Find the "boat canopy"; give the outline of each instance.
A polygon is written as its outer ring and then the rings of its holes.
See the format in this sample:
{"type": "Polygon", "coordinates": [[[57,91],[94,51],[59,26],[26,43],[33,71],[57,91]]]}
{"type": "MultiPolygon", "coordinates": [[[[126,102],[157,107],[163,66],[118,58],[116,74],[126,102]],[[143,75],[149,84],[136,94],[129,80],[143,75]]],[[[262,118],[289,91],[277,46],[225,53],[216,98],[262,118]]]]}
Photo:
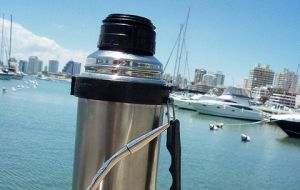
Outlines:
{"type": "Polygon", "coordinates": [[[245,89],[233,87],[229,87],[225,89],[223,93],[223,95],[232,95],[242,97],[250,98],[252,96],[248,95],[251,94],[245,89]]]}

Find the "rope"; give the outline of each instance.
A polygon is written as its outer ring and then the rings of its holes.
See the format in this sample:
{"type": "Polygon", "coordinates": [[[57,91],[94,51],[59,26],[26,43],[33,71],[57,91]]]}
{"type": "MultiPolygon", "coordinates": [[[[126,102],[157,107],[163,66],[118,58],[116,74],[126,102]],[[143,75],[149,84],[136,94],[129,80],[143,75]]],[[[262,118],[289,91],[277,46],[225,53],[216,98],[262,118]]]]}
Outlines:
{"type": "Polygon", "coordinates": [[[213,121],[213,123],[218,124],[223,124],[223,126],[234,126],[241,125],[239,126],[247,125],[251,125],[263,123],[271,123],[279,120],[262,120],[260,121],[253,122],[247,123],[236,123],[228,124],[220,123],[213,121]]]}

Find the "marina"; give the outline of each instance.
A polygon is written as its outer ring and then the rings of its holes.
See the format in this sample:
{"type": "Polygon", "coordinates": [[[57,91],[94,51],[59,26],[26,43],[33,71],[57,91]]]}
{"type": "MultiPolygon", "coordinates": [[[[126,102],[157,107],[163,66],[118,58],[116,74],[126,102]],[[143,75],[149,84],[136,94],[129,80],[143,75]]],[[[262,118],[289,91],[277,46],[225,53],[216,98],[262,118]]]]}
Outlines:
{"type": "Polygon", "coordinates": [[[223,189],[228,190],[299,189],[300,157],[300,111],[299,56],[296,52],[299,48],[295,42],[299,38],[297,17],[300,3],[294,2],[289,4],[279,1],[273,3],[233,2],[208,2],[200,1],[139,3],[126,1],[121,3],[99,2],[88,3],[74,2],[71,7],[66,1],[54,4],[38,3],[30,0],[25,4],[33,11],[23,12],[25,3],[5,2],[1,21],[0,60],[0,190],[41,190],[166,190],[223,189]],[[10,20],[5,19],[9,11],[10,20]],[[155,14],[150,10],[155,7],[155,14]],[[184,17],[183,10],[188,10],[184,17]]]}
{"type": "MultiPolygon", "coordinates": [[[[199,114],[195,111],[176,109],[176,116],[181,122],[182,162],[182,188],[187,190],[200,189],[283,189],[287,187],[297,190],[300,185],[298,177],[300,170],[299,164],[300,152],[300,140],[288,137],[277,125],[270,123],[263,123],[257,124],[247,121],[199,114]],[[208,125],[212,123],[223,123],[223,128],[216,131],[211,131],[208,125]],[[246,143],[241,142],[241,134],[245,134],[251,137],[251,141],[246,143]]],[[[24,88],[13,92],[9,91],[0,95],[0,114],[1,118],[0,149],[1,160],[0,165],[0,189],[31,189],[60,190],[71,189],[76,119],[76,98],[69,95],[70,91],[70,83],[63,81],[49,81],[41,80],[36,88],[24,88]]],[[[171,177],[168,171],[170,164],[170,156],[165,147],[166,133],[162,133],[157,182],[157,189],[162,190],[170,188],[171,177]]],[[[0,81],[0,86],[10,89],[19,85],[27,85],[24,81],[35,81],[33,77],[24,77],[23,80],[0,81]]]]}

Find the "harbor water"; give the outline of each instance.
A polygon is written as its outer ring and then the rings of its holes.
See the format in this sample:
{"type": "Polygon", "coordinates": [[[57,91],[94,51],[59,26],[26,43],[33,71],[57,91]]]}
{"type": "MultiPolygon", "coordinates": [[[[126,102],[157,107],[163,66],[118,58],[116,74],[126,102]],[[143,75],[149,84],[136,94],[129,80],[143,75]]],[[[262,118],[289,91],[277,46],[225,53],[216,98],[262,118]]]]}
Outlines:
{"type": "MultiPolygon", "coordinates": [[[[247,121],[203,115],[191,111],[176,109],[176,116],[181,123],[182,159],[182,189],[186,190],[209,189],[258,189],[299,189],[300,185],[299,175],[300,171],[300,139],[290,138],[275,125],[269,124],[251,124],[247,121]],[[216,131],[209,130],[209,123],[223,122],[225,127],[216,131]],[[241,142],[240,136],[243,132],[251,137],[251,142],[241,142]]],[[[26,81],[35,79],[27,77],[22,80],[0,81],[1,92],[0,97],[0,190],[14,190],[18,189],[27,190],[67,190],[71,189],[73,161],[73,156],[75,138],[77,98],[70,95],[70,83],[63,81],[48,81],[36,80],[39,84],[36,88],[26,81]],[[16,88],[18,84],[26,87],[12,91],[12,87],[16,88]],[[2,93],[3,86],[7,89],[7,93],[2,93]]],[[[159,190],[169,189],[171,182],[171,177],[169,172],[170,156],[165,145],[165,139],[166,133],[163,133],[161,141],[157,188],[159,190]]]]}

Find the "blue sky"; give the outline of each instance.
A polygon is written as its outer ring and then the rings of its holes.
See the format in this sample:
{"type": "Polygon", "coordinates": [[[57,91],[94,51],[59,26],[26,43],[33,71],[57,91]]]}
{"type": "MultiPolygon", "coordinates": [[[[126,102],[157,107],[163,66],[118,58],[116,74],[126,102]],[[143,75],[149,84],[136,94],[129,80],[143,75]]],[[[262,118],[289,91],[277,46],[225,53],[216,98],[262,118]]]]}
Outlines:
{"type": "MultiPolygon", "coordinates": [[[[42,0],[38,1],[30,0],[23,1],[19,0],[1,1],[0,13],[13,14],[14,21],[38,36],[42,36],[53,40],[66,49],[92,53],[96,48],[101,22],[109,13],[121,13],[136,14],[151,19],[156,27],[157,39],[156,56],[164,65],[167,59],[178,34],[180,24],[184,22],[189,7],[192,8],[186,37],[189,54],[189,64],[192,77],[195,68],[204,68],[213,72],[219,70],[224,72],[226,76],[225,83],[231,86],[233,79],[237,83],[242,83],[243,78],[247,77],[249,69],[259,62],[263,64],[269,64],[273,70],[277,72],[287,68],[296,72],[297,66],[300,62],[300,0],[254,0],[250,1],[234,0],[219,1],[185,0],[180,1],[164,0],[141,1],[135,0],[116,0],[112,1],[94,0],[76,1],[42,0]]],[[[171,62],[166,71],[171,73],[175,63],[171,62]]]]}

